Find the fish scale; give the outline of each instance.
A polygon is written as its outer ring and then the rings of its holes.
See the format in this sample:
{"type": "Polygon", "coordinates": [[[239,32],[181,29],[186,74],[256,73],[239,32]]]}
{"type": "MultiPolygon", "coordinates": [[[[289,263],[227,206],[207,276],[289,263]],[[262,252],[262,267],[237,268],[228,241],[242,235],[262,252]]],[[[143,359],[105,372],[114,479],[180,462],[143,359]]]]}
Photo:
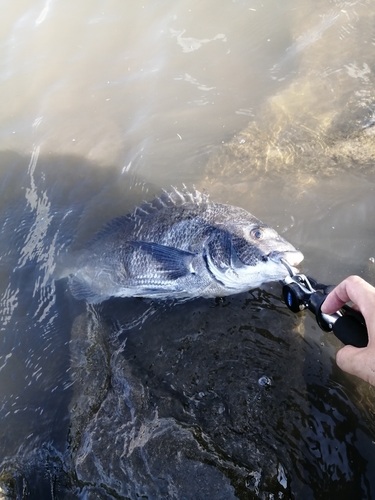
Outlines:
{"type": "Polygon", "coordinates": [[[211,298],[243,292],[259,286],[263,283],[282,279],[285,275],[285,268],[280,259],[286,260],[292,266],[298,265],[304,256],[271,228],[242,208],[210,201],[209,196],[196,190],[190,192],[185,188],[181,191],[174,188],[169,192],[163,191],[161,195],[137,207],[129,214],[113,219],[98,232],[84,250],[70,256],[70,264],[62,276],[68,276],[70,289],[75,299],[84,299],[90,303],[98,303],[113,297],[145,297],[157,299],[191,299],[197,297],[211,298]]]}

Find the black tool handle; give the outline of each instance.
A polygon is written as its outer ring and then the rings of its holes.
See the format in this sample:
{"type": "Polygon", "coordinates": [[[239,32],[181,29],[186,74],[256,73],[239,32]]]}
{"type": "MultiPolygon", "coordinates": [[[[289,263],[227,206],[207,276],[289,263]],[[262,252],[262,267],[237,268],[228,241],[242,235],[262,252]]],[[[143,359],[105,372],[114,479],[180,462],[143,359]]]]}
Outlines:
{"type": "Polygon", "coordinates": [[[330,315],[322,313],[321,307],[332,287],[320,284],[311,278],[307,278],[302,275],[298,275],[299,281],[284,280],[283,293],[284,300],[289,309],[295,313],[307,308],[314,314],[318,324],[321,329],[327,332],[332,331],[337,338],[346,345],[352,345],[356,347],[366,347],[368,343],[368,334],[365,321],[361,313],[345,304],[338,312],[330,315]],[[320,290],[313,290],[316,286],[320,290]],[[300,277],[304,278],[303,282],[300,277]]]}
{"type": "Polygon", "coordinates": [[[365,324],[361,322],[358,318],[349,314],[345,314],[338,318],[333,325],[332,329],[335,336],[342,342],[346,345],[352,345],[356,347],[366,347],[368,343],[368,334],[367,329],[365,324]]]}
{"type": "Polygon", "coordinates": [[[365,320],[360,312],[346,305],[342,307],[341,312],[343,315],[338,317],[332,324],[329,324],[325,321],[324,316],[321,311],[321,307],[327,296],[319,292],[314,292],[310,297],[308,308],[315,314],[317,322],[321,329],[328,331],[332,330],[334,334],[340,341],[346,345],[352,345],[355,347],[366,347],[368,343],[368,334],[365,320]]]}

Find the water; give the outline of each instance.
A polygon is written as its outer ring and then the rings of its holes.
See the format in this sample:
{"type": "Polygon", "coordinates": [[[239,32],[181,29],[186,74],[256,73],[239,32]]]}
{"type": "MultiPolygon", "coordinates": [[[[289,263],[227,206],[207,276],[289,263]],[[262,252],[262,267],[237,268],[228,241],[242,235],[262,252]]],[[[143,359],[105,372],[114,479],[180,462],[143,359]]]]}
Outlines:
{"type": "Polygon", "coordinates": [[[62,253],[71,248],[81,248],[102,224],[173,184],[206,188],[214,200],[240,205],[274,227],[305,254],[303,271],[324,283],[334,283],[355,272],[375,284],[374,203],[374,33],[375,9],[370,1],[237,1],[171,2],[76,2],[47,0],[43,2],[4,2],[1,27],[0,208],[1,225],[0,296],[0,460],[1,498],[192,498],[375,498],[374,464],[374,389],[340,371],[333,360],[340,343],[331,335],[322,333],[310,315],[292,315],[281,301],[279,284],[221,300],[197,300],[180,304],[115,299],[94,308],[73,300],[64,283],[49,280],[62,253]]]}

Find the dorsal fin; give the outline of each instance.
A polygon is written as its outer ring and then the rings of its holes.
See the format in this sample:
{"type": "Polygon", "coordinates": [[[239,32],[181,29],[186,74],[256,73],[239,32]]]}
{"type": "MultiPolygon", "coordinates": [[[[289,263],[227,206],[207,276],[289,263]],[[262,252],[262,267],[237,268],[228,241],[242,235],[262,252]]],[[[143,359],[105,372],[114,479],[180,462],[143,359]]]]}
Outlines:
{"type": "Polygon", "coordinates": [[[179,190],[173,186],[171,191],[162,190],[162,194],[160,196],[156,196],[152,201],[145,202],[140,206],[135,208],[133,212],[127,216],[133,220],[144,216],[152,214],[166,208],[177,206],[181,206],[192,203],[198,205],[208,202],[209,198],[208,194],[204,192],[202,193],[195,189],[195,186],[191,192],[183,184],[183,189],[179,190]]]}
{"type": "Polygon", "coordinates": [[[151,202],[145,202],[140,206],[135,208],[133,211],[126,215],[116,217],[104,225],[94,236],[90,242],[89,245],[93,244],[104,236],[119,231],[129,231],[141,218],[155,213],[166,208],[181,206],[192,203],[198,205],[207,203],[209,199],[209,195],[204,192],[202,193],[195,189],[191,191],[189,191],[184,184],[181,191],[172,186],[172,190],[170,191],[163,190],[161,195],[156,197],[151,202]]]}

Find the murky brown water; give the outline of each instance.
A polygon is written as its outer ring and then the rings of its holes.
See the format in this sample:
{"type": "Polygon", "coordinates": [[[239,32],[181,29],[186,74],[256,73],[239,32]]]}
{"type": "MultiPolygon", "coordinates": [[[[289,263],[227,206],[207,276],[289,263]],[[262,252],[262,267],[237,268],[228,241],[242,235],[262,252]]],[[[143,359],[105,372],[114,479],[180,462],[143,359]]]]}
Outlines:
{"type": "Polygon", "coordinates": [[[127,498],[172,499],[375,498],[373,467],[375,460],[374,389],[340,372],[333,358],[341,343],[320,331],[311,316],[291,314],[280,299],[280,284],[222,300],[197,300],[182,304],[162,304],[139,300],[113,300],[93,309],[71,299],[64,282],[48,283],[59,254],[70,247],[82,246],[103,223],[173,184],[206,188],[214,200],[240,205],[273,226],[306,255],[302,270],[322,282],[333,283],[356,272],[375,284],[375,181],[374,114],[375,6],[369,1],[221,1],[179,1],[143,2],[127,1],[87,2],[48,0],[41,2],[4,2],[0,24],[0,85],[2,100],[0,123],[0,320],[0,498],[127,498]]]}

